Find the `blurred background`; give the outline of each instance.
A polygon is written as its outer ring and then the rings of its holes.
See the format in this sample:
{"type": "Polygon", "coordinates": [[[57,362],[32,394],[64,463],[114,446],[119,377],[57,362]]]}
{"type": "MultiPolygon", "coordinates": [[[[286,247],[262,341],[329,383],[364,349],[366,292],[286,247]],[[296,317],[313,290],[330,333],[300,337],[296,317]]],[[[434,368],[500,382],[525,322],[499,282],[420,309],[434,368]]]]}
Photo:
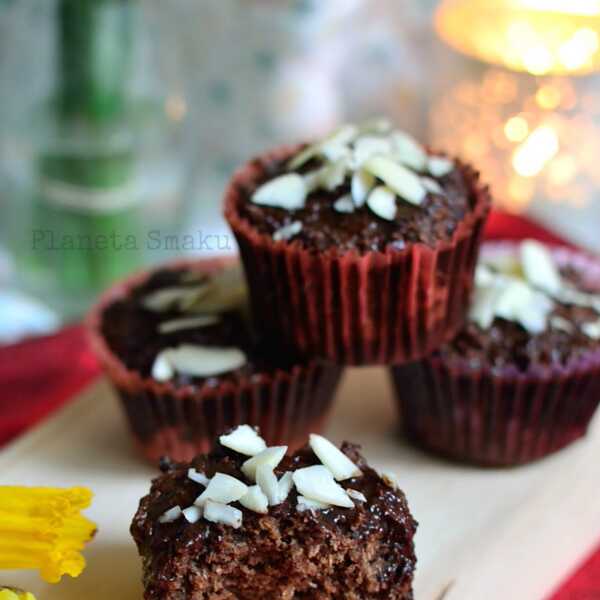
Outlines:
{"type": "Polygon", "coordinates": [[[235,245],[219,213],[225,183],[235,168],[252,155],[278,143],[312,138],[343,122],[383,113],[424,141],[476,163],[492,186],[497,210],[525,215],[586,248],[600,251],[600,201],[598,197],[600,142],[600,0],[171,0],[167,3],[156,0],[0,0],[0,343],[7,344],[29,336],[47,334],[81,318],[98,294],[116,279],[143,266],[181,254],[235,252],[235,245]]]}

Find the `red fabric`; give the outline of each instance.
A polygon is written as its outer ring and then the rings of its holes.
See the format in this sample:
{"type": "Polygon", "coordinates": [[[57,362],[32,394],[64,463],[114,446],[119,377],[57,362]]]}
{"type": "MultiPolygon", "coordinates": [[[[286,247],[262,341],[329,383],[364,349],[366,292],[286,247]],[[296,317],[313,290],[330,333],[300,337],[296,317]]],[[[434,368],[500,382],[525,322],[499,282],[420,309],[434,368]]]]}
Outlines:
{"type": "Polygon", "coordinates": [[[559,589],[549,600],[600,600],[600,545],[583,563],[575,572],[559,589]]]}
{"type": "Polygon", "coordinates": [[[519,240],[526,238],[533,238],[548,244],[569,246],[575,247],[555,234],[532,222],[522,217],[498,212],[492,212],[486,226],[485,235],[486,239],[496,239],[519,240]]]}
{"type": "MultiPolygon", "coordinates": [[[[29,340],[19,344],[0,348],[0,446],[35,424],[72,398],[99,374],[99,367],[86,342],[84,329],[80,326],[72,326],[52,336],[29,340]]],[[[575,573],[550,600],[600,600],[600,546],[575,573]]],[[[492,213],[486,229],[486,238],[491,239],[520,239],[531,237],[552,244],[566,244],[559,237],[525,219],[501,213],[492,213]]]]}
{"type": "Polygon", "coordinates": [[[0,446],[37,423],[50,413],[57,409],[81,390],[99,373],[98,364],[88,348],[82,326],[71,326],[54,335],[32,339],[10,346],[0,347],[0,446]]]}

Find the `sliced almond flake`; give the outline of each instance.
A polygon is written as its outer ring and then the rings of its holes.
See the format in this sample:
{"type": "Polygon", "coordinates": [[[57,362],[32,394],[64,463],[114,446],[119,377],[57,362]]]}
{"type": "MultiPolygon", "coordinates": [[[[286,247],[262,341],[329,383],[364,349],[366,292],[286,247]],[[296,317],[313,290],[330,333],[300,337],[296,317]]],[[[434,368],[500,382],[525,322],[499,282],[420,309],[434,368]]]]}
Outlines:
{"type": "Polygon", "coordinates": [[[572,323],[568,320],[558,315],[550,317],[550,324],[553,329],[565,332],[566,333],[571,333],[574,331],[574,327],[572,323]]]}
{"type": "Polygon", "coordinates": [[[203,517],[210,522],[218,523],[230,526],[236,529],[242,526],[243,515],[241,511],[237,508],[209,500],[205,503],[203,517]]]}
{"type": "Polygon", "coordinates": [[[264,464],[268,465],[271,469],[275,469],[279,464],[287,452],[288,446],[279,446],[277,447],[269,447],[259,454],[245,461],[242,466],[242,471],[246,477],[255,482],[257,468],[261,465],[264,464]]]}
{"type": "Polygon", "coordinates": [[[223,269],[214,274],[210,279],[203,293],[186,306],[185,310],[193,313],[210,314],[218,314],[235,310],[242,310],[247,303],[247,299],[248,293],[244,274],[240,263],[234,265],[223,269]]]}
{"type": "Polygon", "coordinates": [[[182,511],[184,517],[190,524],[194,524],[202,518],[202,509],[196,506],[190,506],[182,511]]]}
{"type": "Polygon", "coordinates": [[[180,518],[182,514],[182,508],[178,505],[166,511],[160,516],[158,520],[160,524],[170,523],[174,522],[180,518]]]}
{"type": "Polygon", "coordinates": [[[193,481],[205,487],[209,486],[210,479],[203,473],[199,472],[193,468],[189,468],[188,471],[188,478],[193,481]]]}
{"type": "Polygon", "coordinates": [[[387,486],[395,490],[400,490],[400,485],[399,480],[396,474],[390,471],[384,471],[380,473],[382,479],[387,486]]]}
{"type": "Polygon", "coordinates": [[[337,143],[338,144],[328,144],[324,145],[321,149],[321,153],[326,160],[330,162],[345,162],[349,161],[352,157],[352,153],[349,147],[345,145],[337,143]]]}
{"type": "Polygon", "coordinates": [[[419,205],[426,199],[427,191],[420,181],[419,177],[405,167],[395,162],[389,158],[381,156],[376,156],[368,160],[364,165],[364,169],[383,181],[383,182],[404,200],[412,204],[419,205]]]}
{"type": "Polygon", "coordinates": [[[363,474],[360,469],[340,450],[332,443],[322,436],[315,434],[311,434],[309,438],[309,444],[311,448],[325,467],[329,469],[332,474],[337,481],[341,481],[355,477],[359,477],[363,474]]]}
{"type": "Polygon", "coordinates": [[[522,269],[526,279],[534,287],[536,287],[553,295],[559,293],[562,286],[562,280],[558,269],[555,264],[551,253],[546,246],[534,240],[524,240],[520,246],[520,257],[522,269]]]}
{"type": "Polygon", "coordinates": [[[600,314],[600,295],[590,295],[591,300],[590,305],[590,307],[594,309],[596,313],[600,314]]]}
{"type": "Polygon", "coordinates": [[[493,271],[500,274],[507,275],[518,278],[523,278],[521,263],[518,256],[513,252],[499,252],[492,254],[485,254],[480,258],[479,263],[485,265],[493,271]]]}
{"type": "Polygon", "coordinates": [[[155,376],[166,376],[169,372],[167,365],[171,367],[171,378],[174,371],[191,376],[202,377],[209,377],[236,370],[246,364],[247,359],[244,353],[236,348],[227,348],[184,344],[174,348],[169,348],[161,351],[155,360],[152,371],[154,378],[160,381],[166,381],[155,376]]]}
{"type": "Polygon", "coordinates": [[[290,173],[275,178],[262,185],[255,191],[251,199],[253,203],[261,205],[280,208],[292,211],[304,208],[307,194],[306,183],[301,175],[294,173],[290,173]]]}
{"type": "Polygon", "coordinates": [[[268,499],[261,489],[259,485],[253,485],[248,488],[248,492],[239,500],[240,504],[251,511],[261,514],[268,514],[268,499]]]}
{"type": "Polygon", "coordinates": [[[358,134],[359,130],[357,126],[351,123],[346,123],[325,138],[324,145],[329,144],[341,144],[346,146],[352,143],[358,134]]]}
{"type": "Polygon", "coordinates": [[[344,161],[337,161],[323,168],[320,175],[320,186],[327,191],[333,191],[343,184],[345,180],[347,169],[344,161]]]}
{"type": "Polygon", "coordinates": [[[143,307],[153,312],[164,312],[176,309],[180,310],[188,305],[199,297],[208,290],[208,284],[204,283],[200,286],[176,286],[164,288],[149,293],[140,301],[143,307]]]}
{"type": "Polygon", "coordinates": [[[548,317],[554,306],[553,302],[545,295],[533,289],[523,281],[512,278],[507,281],[500,291],[494,302],[494,312],[496,316],[519,323],[528,331],[533,334],[540,333],[546,329],[548,317]]]}
{"type": "Polygon", "coordinates": [[[349,214],[355,212],[355,206],[351,195],[347,194],[339,198],[334,202],[333,207],[335,211],[344,214],[349,214]]]}
{"type": "Polygon", "coordinates": [[[331,508],[331,505],[321,502],[310,499],[300,495],[297,498],[297,511],[300,512],[311,511],[326,510],[331,508]]]}
{"type": "Polygon", "coordinates": [[[600,320],[595,322],[584,323],[581,327],[584,334],[588,337],[595,340],[600,340],[600,320]]]}
{"type": "Polygon", "coordinates": [[[153,364],[151,373],[153,378],[157,381],[162,382],[169,381],[175,374],[175,370],[170,361],[168,351],[163,351],[156,356],[153,364]]]}
{"type": "Polygon", "coordinates": [[[278,481],[273,469],[267,464],[262,464],[257,467],[256,472],[256,482],[264,494],[267,496],[270,506],[280,504],[279,499],[278,481]]]}
{"type": "Polygon", "coordinates": [[[288,162],[287,167],[288,169],[293,171],[299,168],[311,160],[319,155],[321,151],[321,144],[319,143],[317,144],[309,145],[296,155],[288,162]]]}
{"type": "Polygon", "coordinates": [[[217,473],[211,478],[207,487],[193,504],[197,506],[203,506],[209,500],[226,504],[237,501],[247,493],[248,487],[244,483],[232,476],[222,473],[217,473]]]}
{"type": "Polygon", "coordinates": [[[360,169],[353,174],[351,182],[351,191],[352,199],[356,207],[358,208],[362,207],[365,203],[369,194],[375,185],[375,177],[370,173],[362,169],[360,169]]]}
{"type": "Polygon", "coordinates": [[[507,278],[504,285],[500,289],[494,303],[494,311],[496,315],[507,320],[517,320],[519,312],[522,308],[532,302],[533,292],[531,288],[523,281],[513,278],[507,278]]]}
{"type": "Polygon", "coordinates": [[[286,500],[294,485],[293,478],[293,472],[288,471],[278,480],[278,494],[280,503],[286,500]]]}
{"type": "Polygon", "coordinates": [[[392,153],[392,144],[390,140],[384,137],[368,136],[358,137],[354,144],[352,165],[355,169],[359,168],[370,158],[378,155],[387,156],[392,153]]]}
{"type": "Polygon", "coordinates": [[[428,157],[424,148],[411,136],[403,132],[396,131],[392,134],[393,152],[394,158],[415,171],[423,172],[427,169],[428,161],[428,157]]]}
{"type": "Polygon", "coordinates": [[[221,435],[219,439],[220,444],[241,454],[248,456],[254,456],[259,454],[267,448],[265,440],[260,436],[256,430],[248,425],[240,425],[230,433],[225,435],[221,435]]]}
{"type": "Polygon", "coordinates": [[[274,232],[272,236],[274,241],[286,241],[291,239],[300,233],[303,227],[302,221],[295,221],[291,223],[282,227],[274,232]]]}
{"type": "Polygon", "coordinates": [[[327,164],[313,172],[307,173],[304,177],[308,192],[310,193],[318,189],[324,189],[328,191],[333,191],[344,183],[348,169],[346,162],[341,160],[327,164]]]}
{"type": "Polygon", "coordinates": [[[346,492],[350,498],[365,503],[367,502],[367,499],[365,495],[361,492],[357,490],[351,489],[346,489],[346,492]]]}
{"type": "Polygon", "coordinates": [[[476,287],[469,314],[470,320],[476,323],[483,329],[489,328],[496,317],[518,323],[529,332],[533,334],[542,333],[547,327],[550,314],[554,308],[554,303],[551,298],[544,293],[532,287],[524,280],[516,277],[491,271],[485,265],[479,264],[476,271],[476,287]]]}
{"type": "Polygon", "coordinates": [[[377,216],[385,220],[393,221],[397,213],[396,196],[393,190],[385,186],[378,186],[372,190],[367,199],[367,204],[370,210],[377,216]]]}
{"type": "Polygon", "coordinates": [[[318,169],[307,173],[303,175],[307,191],[307,195],[312,193],[321,187],[321,182],[322,172],[325,167],[322,167],[318,169]]]}
{"type": "Polygon", "coordinates": [[[288,169],[293,171],[297,169],[314,158],[322,155],[326,156],[328,155],[339,156],[340,149],[345,147],[351,143],[359,132],[356,126],[350,124],[348,125],[343,125],[321,141],[307,147],[299,153],[288,162],[288,169]]]}
{"type": "Polygon", "coordinates": [[[477,287],[494,285],[493,284],[495,280],[496,276],[492,270],[484,264],[480,263],[476,266],[475,275],[475,283],[477,287]]]}
{"type": "Polygon", "coordinates": [[[563,303],[577,306],[591,308],[600,314],[600,295],[596,294],[590,294],[576,289],[568,284],[565,284],[555,296],[557,300],[563,303]]]}
{"type": "Polygon", "coordinates": [[[219,323],[220,319],[218,315],[207,314],[194,317],[187,317],[165,321],[159,324],[158,329],[159,333],[164,334],[168,334],[184,330],[211,326],[219,323]]]}
{"type": "Polygon", "coordinates": [[[445,157],[437,156],[433,156],[428,159],[428,170],[430,174],[437,178],[447,175],[454,170],[455,166],[454,162],[449,159],[445,157]]]}
{"type": "Polygon", "coordinates": [[[488,329],[493,323],[495,316],[495,301],[500,291],[496,286],[480,286],[476,288],[469,310],[469,319],[483,329],[488,329]]]}
{"type": "Polygon", "coordinates": [[[322,149],[328,146],[347,146],[352,143],[360,131],[357,126],[353,124],[344,124],[327,137],[326,137],[321,146],[322,149]]]}
{"type": "Polygon", "coordinates": [[[435,180],[429,177],[424,176],[420,178],[422,184],[428,192],[436,194],[444,195],[444,191],[440,184],[435,180]]]}
{"type": "Polygon", "coordinates": [[[520,310],[518,316],[518,321],[529,333],[537,334],[542,332],[548,328],[548,316],[554,308],[554,303],[545,295],[535,290],[533,299],[531,303],[520,310]]]}
{"type": "Polygon", "coordinates": [[[378,134],[383,134],[390,133],[393,127],[391,122],[389,119],[381,117],[377,117],[375,118],[369,119],[358,125],[358,130],[359,134],[369,134],[373,133],[378,134]]]}
{"type": "Polygon", "coordinates": [[[258,485],[267,498],[269,506],[275,506],[284,502],[287,498],[294,485],[293,478],[293,473],[288,471],[278,480],[271,467],[263,464],[258,467],[256,471],[256,480],[258,485]]]}
{"type": "Polygon", "coordinates": [[[294,483],[299,493],[305,497],[316,501],[347,508],[353,508],[354,504],[345,491],[335,480],[331,472],[324,465],[317,465],[299,469],[293,472],[293,477],[294,483]]]}

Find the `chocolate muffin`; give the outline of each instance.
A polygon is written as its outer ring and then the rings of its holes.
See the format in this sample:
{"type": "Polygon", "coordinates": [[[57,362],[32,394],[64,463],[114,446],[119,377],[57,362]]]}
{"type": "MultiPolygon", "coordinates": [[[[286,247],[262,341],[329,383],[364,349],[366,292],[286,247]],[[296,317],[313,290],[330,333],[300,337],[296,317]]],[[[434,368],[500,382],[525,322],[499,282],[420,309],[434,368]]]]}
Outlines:
{"type": "Polygon", "coordinates": [[[226,192],[225,215],[238,241],[249,284],[253,311],[264,335],[296,348],[300,353],[325,357],[341,364],[381,364],[400,363],[421,358],[455,336],[464,321],[482,229],[490,204],[488,189],[479,183],[479,174],[466,164],[429,152],[404,132],[393,129],[388,122],[378,121],[357,126],[348,124],[316,144],[282,148],[250,161],[235,174],[226,192]]]}
{"type": "Polygon", "coordinates": [[[476,273],[476,290],[470,313],[470,321],[455,339],[424,360],[392,369],[404,427],[409,437],[421,446],[451,458],[492,466],[513,465],[538,459],[564,447],[585,434],[600,399],[600,262],[580,253],[563,249],[550,249],[535,241],[528,240],[519,245],[510,243],[486,245],[476,273]]]}
{"type": "Polygon", "coordinates": [[[155,461],[163,455],[178,460],[190,460],[196,453],[210,449],[219,432],[243,422],[261,426],[270,444],[285,440],[296,446],[305,443],[309,431],[319,429],[327,414],[341,371],[339,367],[301,358],[295,353],[258,337],[248,316],[245,284],[239,265],[227,259],[179,263],[137,276],[115,286],[102,299],[89,318],[92,343],[121,399],[136,441],[148,458],[155,461]]]}
{"type": "Polygon", "coordinates": [[[142,499],[132,524],[131,531],[143,561],[144,600],[291,600],[296,599],[332,600],[413,599],[412,582],[416,562],[413,540],[417,525],[410,513],[406,500],[393,478],[380,475],[368,465],[355,445],[344,443],[341,450],[320,436],[310,435],[310,445],[290,456],[284,456],[288,447],[267,447],[254,429],[243,426],[222,437],[211,454],[198,456],[188,465],[165,463],[163,475],[154,481],[149,495],[142,499]]]}

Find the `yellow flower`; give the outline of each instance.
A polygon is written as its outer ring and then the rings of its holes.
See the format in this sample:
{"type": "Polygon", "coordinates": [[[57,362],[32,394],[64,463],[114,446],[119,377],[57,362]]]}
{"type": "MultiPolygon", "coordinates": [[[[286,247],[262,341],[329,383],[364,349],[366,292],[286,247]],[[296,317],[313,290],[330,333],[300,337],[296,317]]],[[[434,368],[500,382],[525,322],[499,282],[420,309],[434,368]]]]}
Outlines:
{"type": "MultiPolygon", "coordinates": [[[[57,583],[65,573],[76,578],[85,569],[85,560],[80,552],[87,541],[91,540],[96,530],[96,525],[79,513],[89,506],[92,499],[92,492],[84,488],[59,489],[0,486],[0,569],[39,569],[42,578],[51,583],[57,583]]],[[[0,600],[6,599],[0,595],[0,600]]]]}
{"type": "Polygon", "coordinates": [[[33,594],[25,592],[12,588],[0,588],[0,600],[36,600],[33,594]]]}

